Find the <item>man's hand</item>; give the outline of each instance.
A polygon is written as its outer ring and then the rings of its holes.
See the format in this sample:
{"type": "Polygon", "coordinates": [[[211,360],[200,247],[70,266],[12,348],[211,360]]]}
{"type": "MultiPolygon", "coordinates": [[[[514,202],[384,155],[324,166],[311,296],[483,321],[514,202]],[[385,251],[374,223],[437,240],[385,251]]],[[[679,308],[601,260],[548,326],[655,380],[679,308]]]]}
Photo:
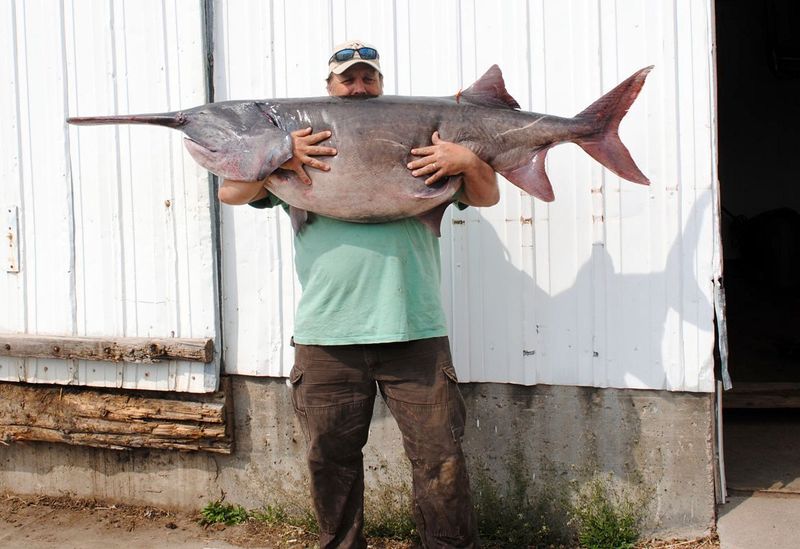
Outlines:
{"type": "Polygon", "coordinates": [[[430,185],[445,177],[461,174],[464,179],[463,191],[459,201],[473,206],[490,206],[496,204],[499,200],[499,191],[495,174],[493,169],[468,148],[458,144],[442,140],[437,131],[432,134],[432,145],[411,150],[412,155],[422,157],[407,164],[413,176],[429,176],[424,183],[430,185]]]}
{"type": "Polygon", "coordinates": [[[477,157],[467,148],[454,143],[441,140],[437,131],[433,133],[431,146],[412,149],[410,154],[423,157],[410,162],[407,166],[415,177],[420,176],[429,176],[425,182],[428,186],[445,177],[462,173],[477,157]]]}
{"type": "Polygon", "coordinates": [[[312,134],[312,128],[309,127],[301,130],[297,130],[291,133],[293,143],[292,152],[292,157],[279,167],[283,169],[295,172],[302,182],[308,185],[311,185],[311,180],[305,170],[304,165],[325,171],[329,171],[331,166],[313,157],[316,156],[332,156],[337,154],[337,149],[330,147],[316,145],[327,139],[332,135],[330,131],[324,131],[312,134]]]}

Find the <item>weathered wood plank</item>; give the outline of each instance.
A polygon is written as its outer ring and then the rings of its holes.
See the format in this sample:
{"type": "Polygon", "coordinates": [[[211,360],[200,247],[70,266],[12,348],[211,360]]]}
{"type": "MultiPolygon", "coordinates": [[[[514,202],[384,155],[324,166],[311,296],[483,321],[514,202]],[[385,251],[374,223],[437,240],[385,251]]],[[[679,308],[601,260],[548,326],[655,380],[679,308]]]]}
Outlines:
{"type": "Polygon", "coordinates": [[[220,424],[225,423],[225,396],[223,392],[212,393],[200,400],[184,400],[183,396],[172,395],[168,398],[157,398],[138,396],[142,393],[106,392],[95,390],[85,390],[72,387],[59,387],[41,386],[12,383],[0,383],[0,416],[15,413],[21,409],[30,414],[48,413],[52,409],[58,409],[62,415],[71,417],[100,418],[112,421],[124,421],[149,419],[160,421],[170,420],[179,421],[191,421],[220,424]]]}
{"type": "Polygon", "coordinates": [[[0,443],[19,442],[55,442],[118,450],[128,450],[134,448],[150,448],[187,451],[203,451],[226,454],[232,453],[232,447],[230,443],[212,440],[192,440],[170,439],[141,435],[125,435],[101,433],[85,433],[65,432],[57,430],[25,426],[0,426],[0,443]]]}
{"type": "Polygon", "coordinates": [[[42,358],[78,359],[99,361],[153,363],[165,360],[181,360],[208,363],[213,360],[213,339],[209,338],[110,338],[67,336],[51,336],[20,334],[0,334],[0,356],[42,358]]]}
{"type": "Polygon", "coordinates": [[[7,427],[32,427],[89,434],[138,435],[192,440],[207,439],[224,439],[226,434],[224,425],[184,424],[180,423],[163,423],[139,420],[121,422],[89,418],[71,418],[60,415],[46,414],[35,415],[22,412],[0,415],[0,429],[7,427]]]}
{"type": "Polygon", "coordinates": [[[233,449],[231,390],[229,379],[224,378],[219,392],[208,395],[192,395],[148,392],[145,398],[133,393],[116,390],[106,391],[73,387],[59,387],[0,382],[0,442],[35,441],[57,442],[115,449],[126,449],[139,447],[231,453],[233,449]]]}

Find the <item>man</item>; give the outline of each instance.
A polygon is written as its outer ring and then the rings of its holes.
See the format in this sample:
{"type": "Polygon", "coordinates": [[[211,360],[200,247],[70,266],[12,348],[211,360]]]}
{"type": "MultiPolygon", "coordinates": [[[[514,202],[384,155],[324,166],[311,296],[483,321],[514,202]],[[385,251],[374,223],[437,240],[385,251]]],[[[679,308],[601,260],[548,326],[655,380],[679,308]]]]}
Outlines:
{"type": "MultiPolygon", "coordinates": [[[[295,364],[290,376],[296,413],[309,441],[308,462],[315,510],[320,526],[320,547],[366,547],[363,535],[363,447],[367,440],[377,384],[402,433],[406,453],[412,464],[415,521],[425,547],[473,547],[478,542],[462,445],[465,411],[452,363],[440,295],[440,263],[438,239],[415,218],[380,224],[357,224],[316,216],[295,238],[295,265],[304,291],[295,318],[295,364]]],[[[446,177],[461,174],[465,182],[457,200],[469,206],[491,206],[500,200],[495,172],[468,148],[441,139],[435,131],[431,144],[411,150],[416,159],[407,166],[414,176],[425,176],[427,185],[446,177]]],[[[377,49],[356,40],[335,47],[329,62],[327,89],[330,96],[380,96],[384,90],[377,49]]],[[[282,166],[311,185],[306,169],[329,170],[329,166],[319,158],[339,152],[323,143],[332,133],[308,128],[293,133],[293,157],[282,166]]],[[[264,183],[224,181],[218,192],[223,203],[270,207],[280,202],[264,189],[264,183]]]]}

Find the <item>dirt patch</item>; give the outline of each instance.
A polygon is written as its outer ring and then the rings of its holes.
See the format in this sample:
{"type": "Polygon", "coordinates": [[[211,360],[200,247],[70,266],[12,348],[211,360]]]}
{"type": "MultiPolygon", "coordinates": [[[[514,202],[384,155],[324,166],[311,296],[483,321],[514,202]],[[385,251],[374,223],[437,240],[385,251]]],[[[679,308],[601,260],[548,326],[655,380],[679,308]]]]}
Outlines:
{"type": "Polygon", "coordinates": [[[223,549],[237,547],[302,548],[316,545],[316,536],[289,525],[273,527],[253,521],[238,526],[210,525],[205,527],[199,524],[199,514],[172,512],[160,509],[62,497],[25,497],[6,495],[0,498],[0,548],[39,547],[211,547],[223,549]]]}
{"type": "MultiPolygon", "coordinates": [[[[154,508],[79,499],[69,497],[21,496],[7,494],[0,496],[0,549],[13,548],[79,547],[83,549],[118,547],[154,547],[234,549],[239,547],[258,548],[288,548],[295,549],[316,547],[317,539],[315,535],[291,525],[272,526],[253,520],[234,526],[215,525],[201,526],[199,513],[183,513],[154,508]]],[[[694,540],[650,540],[636,545],[640,549],[720,549],[718,537],[714,535],[694,540]]],[[[370,539],[369,546],[375,549],[409,549],[415,545],[405,541],[370,539]]],[[[486,545],[487,549],[499,546],[486,545]]]]}
{"type": "MultiPolygon", "coordinates": [[[[235,526],[215,525],[201,526],[199,513],[183,513],[154,508],[79,499],[69,497],[21,496],[7,494],[0,496],[0,548],[78,547],[83,548],[141,547],[200,548],[230,549],[239,547],[258,548],[311,548],[317,545],[316,535],[290,525],[273,526],[254,520],[235,526]]],[[[413,546],[407,542],[376,539],[369,542],[374,549],[407,549],[413,546]]]]}

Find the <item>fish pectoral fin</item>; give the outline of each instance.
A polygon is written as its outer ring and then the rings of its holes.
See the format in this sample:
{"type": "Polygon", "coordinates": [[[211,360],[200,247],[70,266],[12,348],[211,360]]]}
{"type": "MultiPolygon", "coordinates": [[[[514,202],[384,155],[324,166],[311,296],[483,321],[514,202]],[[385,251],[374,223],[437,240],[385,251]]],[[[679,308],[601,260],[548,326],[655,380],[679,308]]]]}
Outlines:
{"type": "Polygon", "coordinates": [[[412,194],[413,198],[429,199],[438,198],[448,193],[452,194],[462,185],[461,176],[449,176],[431,185],[423,185],[423,187],[412,194]]]}
{"type": "Polygon", "coordinates": [[[540,150],[526,163],[518,167],[505,171],[498,172],[513,184],[533,196],[546,202],[550,202],[554,200],[554,193],[548,176],[545,170],[545,165],[546,155],[549,147],[540,150]]]}
{"type": "Polygon", "coordinates": [[[306,210],[289,205],[289,213],[292,226],[295,235],[299,234],[302,230],[305,225],[309,220],[309,214],[306,210]]]}
{"type": "Polygon", "coordinates": [[[446,202],[441,204],[429,211],[417,216],[417,219],[431,231],[435,236],[440,237],[441,235],[441,222],[447,208],[451,203],[446,202]]]}

